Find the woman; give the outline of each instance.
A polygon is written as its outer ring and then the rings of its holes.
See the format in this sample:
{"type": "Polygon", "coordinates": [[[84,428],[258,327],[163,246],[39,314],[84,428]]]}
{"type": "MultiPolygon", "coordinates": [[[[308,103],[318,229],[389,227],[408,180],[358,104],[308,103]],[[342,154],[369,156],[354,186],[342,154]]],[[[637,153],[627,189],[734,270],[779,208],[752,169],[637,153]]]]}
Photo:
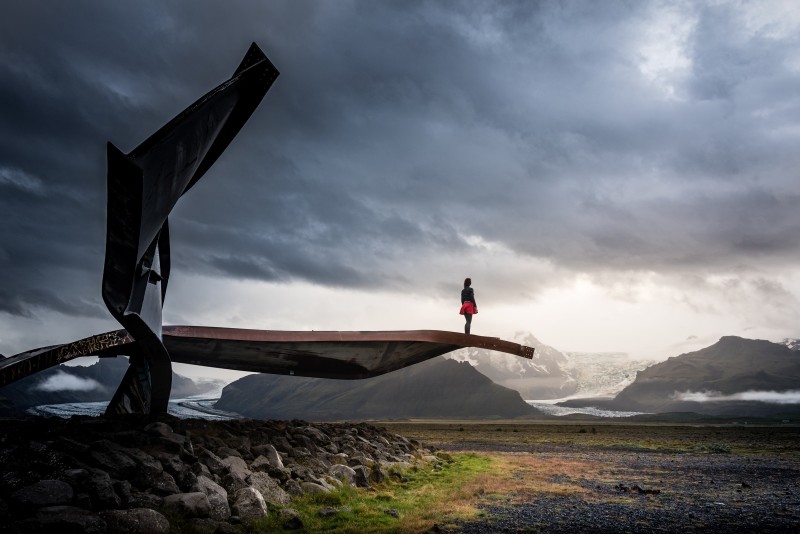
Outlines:
{"type": "Polygon", "coordinates": [[[465,316],[465,329],[464,327],[465,334],[470,334],[472,315],[478,313],[477,305],[475,300],[474,291],[471,287],[471,278],[466,278],[464,281],[464,288],[461,293],[461,301],[462,305],[459,313],[465,316]]]}

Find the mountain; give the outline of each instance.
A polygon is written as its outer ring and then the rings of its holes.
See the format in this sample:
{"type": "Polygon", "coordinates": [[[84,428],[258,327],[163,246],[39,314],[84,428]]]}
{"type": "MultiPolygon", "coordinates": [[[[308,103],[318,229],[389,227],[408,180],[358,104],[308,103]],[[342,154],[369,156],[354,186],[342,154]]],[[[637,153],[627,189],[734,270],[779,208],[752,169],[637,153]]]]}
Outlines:
{"type": "MultiPolygon", "coordinates": [[[[7,413],[11,405],[19,411],[36,405],[69,403],[109,401],[128,368],[128,358],[101,358],[90,366],[73,366],[61,365],[47,369],[8,385],[0,389],[0,406],[7,413]]],[[[171,398],[181,398],[213,391],[221,386],[222,382],[196,382],[173,372],[171,398]]]]}
{"type": "Polygon", "coordinates": [[[497,384],[516,390],[526,400],[558,399],[572,396],[587,397],[612,397],[633,381],[637,372],[647,367],[653,361],[643,360],[631,360],[625,353],[564,353],[542,343],[531,334],[516,333],[514,341],[536,348],[532,360],[510,357],[506,355],[483,349],[470,348],[457,351],[450,358],[459,361],[466,361],[497,384]]]}
{"type": "Polygon", "coordinates": [[[514,341],[535,348],[533,360],[514,357],[488,350],[472,348],[462,349],[454,353],[450,358],[457,361],[468,362],[477,370],[497,384],[517,391],[525,399],[550,399],[568,397],[577,391],[578,384],[574,377],[566,370],[569,364],[568,356],[556,349],[542,343],[532,335],[519,333],[514,336],[514,341]]]}
{"type": "Polygon", "coordinates": [[[639,372],[634,382],[621,391],[613,400],[602,405],[612,409],[651,412],[693,412],[716,415],[748,415],[761,416],[800,410],[800,351],[791,349],[788,344],[726,336],[713,345],[698,351],[674,357],[639,372]]]}
{"type": "Polygon", "coordinates": [[[783,340],[780,343],[786,346],[791,350],[800,351],[800,339],[795,339],[787,338],[783,340]]]}
{"type": "Polygon", "coordinates": [[[506,418],[541,415],[539,411],[525,403],[517,392],[495,384],[468,364],[438,357],[382,376],[361,380],[337,380],[265,374],[249,375],[226,386],[216,407],[225,410],[234,411],[248,417],[262,419],[300,419],[323,420],[411,418],[506,418]]]}

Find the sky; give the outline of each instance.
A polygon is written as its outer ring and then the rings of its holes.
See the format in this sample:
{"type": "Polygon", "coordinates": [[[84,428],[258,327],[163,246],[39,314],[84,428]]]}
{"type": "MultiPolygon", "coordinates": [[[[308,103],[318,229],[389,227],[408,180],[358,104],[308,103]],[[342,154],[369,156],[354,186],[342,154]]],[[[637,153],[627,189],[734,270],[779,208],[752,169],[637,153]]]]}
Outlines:
{"type": "Polygon", "coordinates": [[[528,334],[564,352],[626,352],[633,357],[662,359],[710,345],[723,335],[774,340],[800,337],[800,10],[797,2],[563,1],[225,1],[61,2],[5,1],[0,27],[0,349],[5,356],[118,328],[100,297],[105,238],[106,142],[128,152],[203,94],[231,76],[251,42],[256,42],[282,73],[244,128],[211,170],[179,202],[170,217],[172,269],[164,311],[164,323],[286,330],[462,330],[459,295],[464,277],[471,276],[479,307],[472,333],[507,338],[528,334]]]}

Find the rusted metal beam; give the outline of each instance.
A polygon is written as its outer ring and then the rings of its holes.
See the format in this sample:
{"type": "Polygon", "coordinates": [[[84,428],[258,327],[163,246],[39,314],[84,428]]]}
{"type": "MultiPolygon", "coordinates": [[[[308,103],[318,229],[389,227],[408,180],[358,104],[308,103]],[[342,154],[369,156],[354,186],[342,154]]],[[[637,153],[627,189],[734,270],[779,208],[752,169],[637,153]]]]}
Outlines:
{"type": "MultiPolygon", "coordinates": [[[[392,331],[278,331],[186,326],[168,326],[163,328],[163,342],[174,362],[244,371],[324,378],[361,379],[388,373],[461,348],[472,347],[502,352],[530,359],[533,355],[534,348],[495,338],[436,330],[392,331]]],[[[0,361],[0,386],[4,385],[49,367],[83,356],[111,356],[136,354],[137,342],[124,330],[117,330],[63,345],[28,351],[0,361]]]]}

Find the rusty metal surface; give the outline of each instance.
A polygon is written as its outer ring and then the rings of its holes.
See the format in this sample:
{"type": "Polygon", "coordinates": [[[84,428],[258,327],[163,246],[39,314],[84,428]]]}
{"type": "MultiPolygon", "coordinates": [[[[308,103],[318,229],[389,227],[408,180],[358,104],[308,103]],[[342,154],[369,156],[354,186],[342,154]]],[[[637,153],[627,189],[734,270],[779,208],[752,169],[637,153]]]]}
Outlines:
{"type": "MultiPolygon", "coordinates": [[[[433,330],[409,331],[332,331],[328,332],[276,331],[186,326],[168,326],[163,328],[163,342],[175,362],[235,370],[325,378],[360,379],[387,373],[461,348],[472,347],[498,351],[530,359],[533,355],[533,348],[496,338],[433,330]]],[[[63,345],[28,351],[0,361],[0,385],[4,385],[49,367],[82,356],[97,355],[101,356],[130,355],[137,350],[137,345],[125,330],[117,330],[63,345]]]]}
{"type": "Polygon", "coordinates": [[[90,355],[116,354],[121,349],[127,349],[126,354],[135,352],[134,341],[125,329],[91,336],[71,343],[34,349],[10,357],[0,361],[0,387],[53,366],[58,365],[79,357],[90,355]]]}
{"type": "Polygon", "coordinates": [[[436,356],[467,347],[483,348],[532,359],[533,348],[495,338],[432,330],[406,331],[334,331],[326,332],[253,330],[207,327],[173,326],[164,328],[164,342],[175,362],[247,371],[323,378],[362,379],[383,374],[427,360],[436,356]]]}

